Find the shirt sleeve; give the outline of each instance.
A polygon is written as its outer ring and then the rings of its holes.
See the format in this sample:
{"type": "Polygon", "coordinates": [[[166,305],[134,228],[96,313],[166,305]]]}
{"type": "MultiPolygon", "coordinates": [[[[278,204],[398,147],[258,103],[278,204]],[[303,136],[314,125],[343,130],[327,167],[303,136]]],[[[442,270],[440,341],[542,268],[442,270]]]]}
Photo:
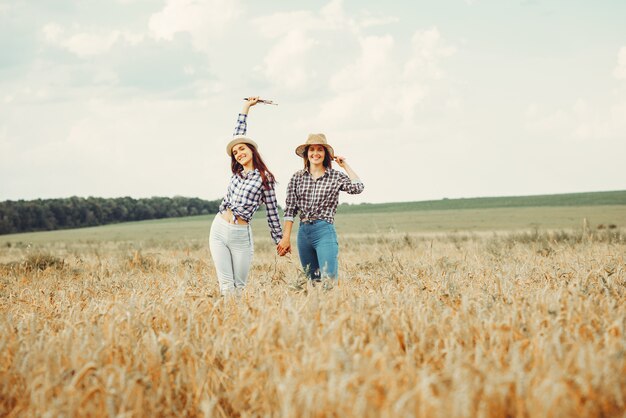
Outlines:
{"type": "Polygon", "coordinates": [[[266,212],[268,225],[270,229],[270,233],[273,239],[276,244],[283,238],[283,234],[280,222],[280,218],[278,212],[277,202],[275,192],[273,184],[271,188],[263,191],[264,195],[264,199],[266,207],[266,212]]]}
{"type": "Polygon", "coordinates": [[[295,217],[299,211],[296,192],[297,176],[297,172],[291,178],[287,188],[286,207],[284,213],[284,220],[293,222],[295,217]]]}
{"type": "Polygon", "coordinates": [[[238,116],[233,136],[240,135],[245,135],[247,131],[247,115],[245,114],[241,114],[241,112],[238,116]]]}
{"type": "Polygon", "coordinates": [[[351,180],[347,174],[341,173],[340,186],[340,190],[348,193],[349,194],[360,194],[364,189],[364,185],[360,179],[351,180]]]}

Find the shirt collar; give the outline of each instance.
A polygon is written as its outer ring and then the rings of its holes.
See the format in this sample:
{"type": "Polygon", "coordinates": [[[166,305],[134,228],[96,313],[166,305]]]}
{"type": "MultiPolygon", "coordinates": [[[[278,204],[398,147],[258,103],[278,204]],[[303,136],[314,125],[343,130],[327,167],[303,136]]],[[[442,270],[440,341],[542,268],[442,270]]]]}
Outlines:
{"type": "Polygon", "coordinates": [[[242,175],[242,177],[247,178],[255,175],[260,174],[260,172],[257,167],[253,170],[249,171],[245,173],[243,171],[239,173],[242,175]]]}
{"type": "MultiPolygon", "coordinates": [[[[329,175],[330,173],[331,168],[325,168],[325,171],[323,175],[317,178],[322,178],[329,175]]],[[[312,175],[308,167],[307,167],[303,170],[307,173],[312,177],[312,175]]]]}

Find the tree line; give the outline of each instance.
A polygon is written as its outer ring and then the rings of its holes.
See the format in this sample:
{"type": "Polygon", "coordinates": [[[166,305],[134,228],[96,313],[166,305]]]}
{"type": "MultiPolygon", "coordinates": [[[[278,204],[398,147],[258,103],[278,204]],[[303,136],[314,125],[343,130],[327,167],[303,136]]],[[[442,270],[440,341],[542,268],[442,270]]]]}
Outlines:
{"type": "Polygon", "coordinates": [[[134,199],[130,197],[112,198],[103,198],[91,197],[85,198],[75,197],[56,199],[41,199],[26,201],[22,200],[0,202],[0,234],[75,228],[102,225],[122,222],[199,215],[217,213],[221,200],[208,201],[197,198],[177,197],[172,198],[164,197],[157,197],[134,199]]]}

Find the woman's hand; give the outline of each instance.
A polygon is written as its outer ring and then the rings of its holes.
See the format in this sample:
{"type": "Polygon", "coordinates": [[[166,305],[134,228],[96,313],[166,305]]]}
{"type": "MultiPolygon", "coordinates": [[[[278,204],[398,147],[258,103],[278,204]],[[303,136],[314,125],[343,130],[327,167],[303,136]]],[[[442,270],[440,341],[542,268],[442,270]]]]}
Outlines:
{"type": "Polygon", "coordinates": [[[248,97],[248,98],[244,104],[243,109],[241,113],[246,114],[248,113],[249,108],[255,105],[259,102],[259,96],[251,96],[253,97],[248,97]]]}
{"type": "Polygon", "coordinates": [[[290,238],[288,237],[283,237],[277,246],[277,251],[278,255],[283,256],[287,254],[287,253],[291,253],[291,249],[290,238]]]}
{"type": "Polygon", "coordinates": [[[358,180],[358,176],[346,161],[345,157],[339,156],[335,156],[335,160],[340,167],[345,170],[349,177],[352,181],[358,180]]]}
{"type": "Polygon", "coordinates": [[[338,164],[340,167],[345,169],[346,164],[347,165],[345,157],[339,156],[335,156],[335,160],[338,164]]]}

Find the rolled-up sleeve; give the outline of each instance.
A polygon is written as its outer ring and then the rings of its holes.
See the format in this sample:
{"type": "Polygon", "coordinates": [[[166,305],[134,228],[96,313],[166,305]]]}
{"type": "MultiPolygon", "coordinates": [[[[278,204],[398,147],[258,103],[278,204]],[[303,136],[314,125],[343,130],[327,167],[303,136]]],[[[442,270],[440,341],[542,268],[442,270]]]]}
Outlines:
{"type": "Polygon", "coordinates": [[[241,114],[241,112],[238,116],[235,129],[233,135],[234,136],[241,135],[245,135],[247,131],[247,115],[245,114],[241,114]]]}
{"type": "Polygon", "coordinates": [[[266,207],[267,220],[270,231],[272,238],[276,244],[283,238],[283,234],[280,222],[280,218],[278,212],[277,201],[273,183],[271,188],[267,190],[264,190],[264,199],[266,207]]]}
{"type": "Polygon", "coordinates": [[[295,217],[298,213],[299,209],[297,205],[296,184],[297,186],[297,174],[294,174],[290,180],[287,189],[286,206],[284,214],[284,220],[293,222],[295,217]]]}
{"type": "Polygon", "coordinates": [[[351,180],[348,175],[342,173],[341,179],[340,190],[348,193],[349,194],[360,194],[364,189],[364,185],[362,181],[358,179],[351,180]]]}

